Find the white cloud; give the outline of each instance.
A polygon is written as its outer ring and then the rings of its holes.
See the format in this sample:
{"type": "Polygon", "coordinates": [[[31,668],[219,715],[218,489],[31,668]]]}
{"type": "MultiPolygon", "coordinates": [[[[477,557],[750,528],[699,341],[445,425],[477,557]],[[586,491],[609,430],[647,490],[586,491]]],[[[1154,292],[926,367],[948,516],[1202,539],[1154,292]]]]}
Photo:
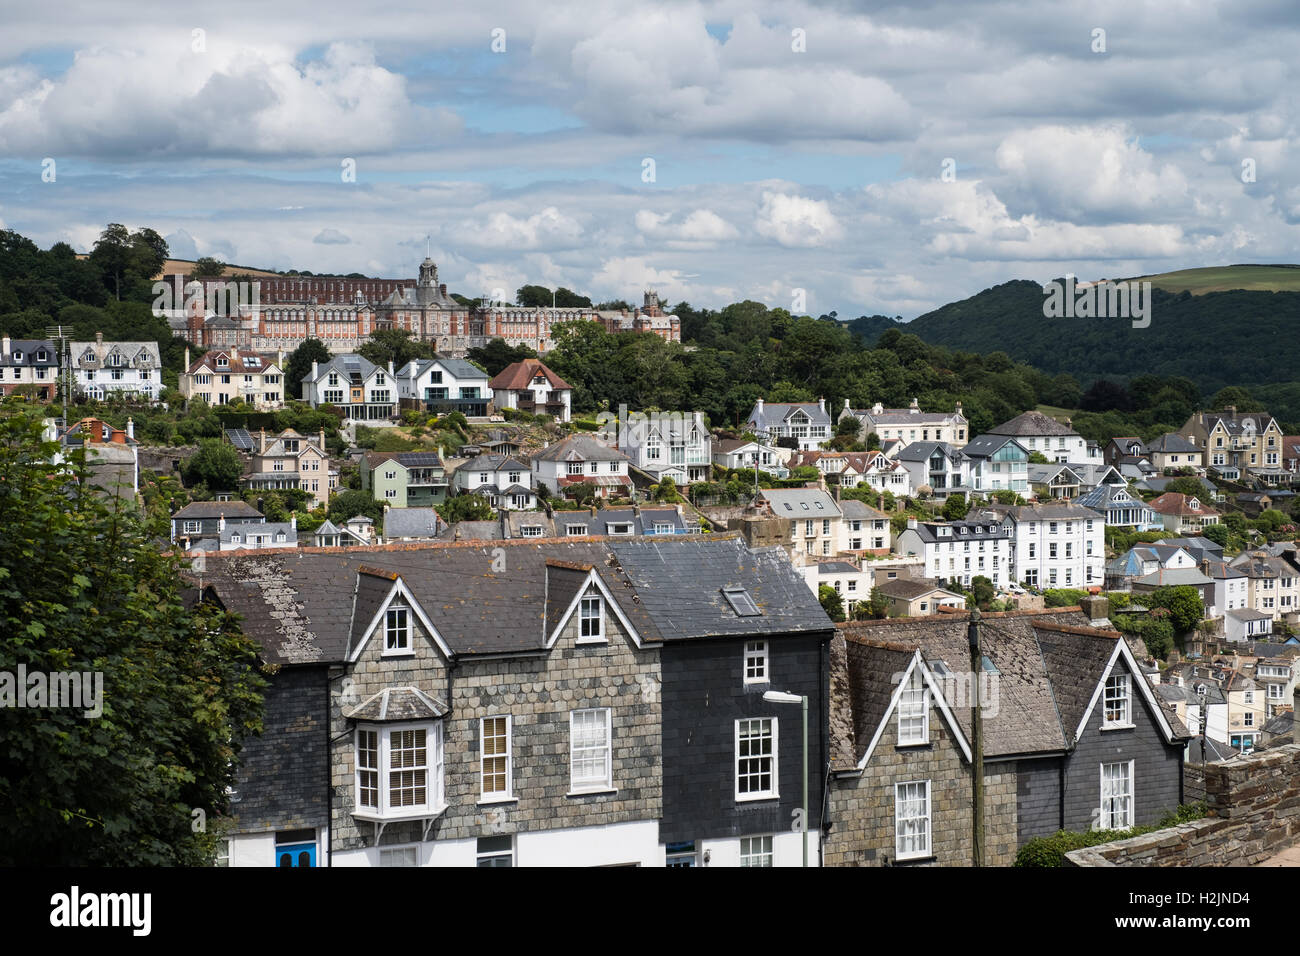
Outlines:
{"type": "Polygon", "coordinates": [[[760,235],[773,239],[784,246],[793,247],[821,246],[841,238],[845,233],[826,201],[810,199],[796,195],[766,191],[762,195],[762,202],[755,221],[755,228],[760,235]]]}
{"type": "Polygon", "coordinates": [[[696,209],[674,223],[672,214],[659,214],[643,209],[637,212],[634,220],[637,230],[648,238],[670,241],[679,241],[684,244],[711,244],[724,240],[738,238],[739,230],[710,209],[696,209]]]}
{"type": "Polygon", "coordinates": [[[332,245],[341,245],[351,243],[351,239],[346,235],[338,230],[333,228],[325,228],[318,233],[312,240],[315,244],[332,245]]]}

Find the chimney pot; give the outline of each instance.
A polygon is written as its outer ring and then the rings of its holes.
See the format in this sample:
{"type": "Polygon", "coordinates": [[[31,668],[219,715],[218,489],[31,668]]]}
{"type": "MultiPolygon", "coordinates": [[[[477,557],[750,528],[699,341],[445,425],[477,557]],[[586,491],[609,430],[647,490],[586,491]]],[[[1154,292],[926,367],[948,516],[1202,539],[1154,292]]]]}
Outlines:
{"type": "Polygon", "coordinates": [[[96,332],[96,345],[103,345],[103,336],[102,332],[96,332]]]}

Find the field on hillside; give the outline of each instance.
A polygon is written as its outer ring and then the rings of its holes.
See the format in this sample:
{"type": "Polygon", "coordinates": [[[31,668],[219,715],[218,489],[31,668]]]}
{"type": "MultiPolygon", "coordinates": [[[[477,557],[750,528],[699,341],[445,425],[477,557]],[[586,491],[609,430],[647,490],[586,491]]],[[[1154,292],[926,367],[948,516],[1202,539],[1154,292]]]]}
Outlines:
{"type": "Polygon", "coordinates": [[[1245,264],[1191,269],[1138,277],[1136,281],[1151,281],[1154,287],[1177,293],[1185,290],[1197,295],[1213,292],[1235,290],[1270,291],[1300,291],[1300,265],[1253,265],[1245,264]]]}

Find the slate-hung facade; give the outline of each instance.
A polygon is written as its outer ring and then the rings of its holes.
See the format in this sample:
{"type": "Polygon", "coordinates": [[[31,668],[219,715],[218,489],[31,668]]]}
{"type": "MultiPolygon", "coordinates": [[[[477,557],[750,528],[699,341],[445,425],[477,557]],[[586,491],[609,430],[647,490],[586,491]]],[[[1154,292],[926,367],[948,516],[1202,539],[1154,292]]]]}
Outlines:
{"type": "MultiPolygon", "coordinates": [[[[833,627],[798,579],[774,553],[754,555],[735,537],[712,540],[602,543],[589,540],[284,552],[207,559],[203,580],[208,597],[241,614],[268,661],[281,666],[273,679],[267,732],[247,747],[230,847],[230,865],[271,865],[291,846],[294,858],[329,865],[660,865],[684,852],[665,843],[668,820],[704,844],[694,859],[718,865],[796,863],[784,831],[798,800],[798,707],[774,715],[742,673],[757,666],[743,644],[759,636],[770,642],[781,688],[816,694],[817,670],[788,652],[816,626],[828,640],[833,627]],[[698,738],[682,752],[664,714],[675,693],[697,699],[700,687],[677,688],[663,670],[668,644],[714,645],[735,671],[736,696],[749,704],[692,712],[698,738]],[[684,811],[670,769],[698,753],[735,787],[737,715],[747,720],[749,800],[684,811]],[[303,731],[329,746],[325,770],[317,747],[289,765],[285,742],[303,731]]],[[[714,701],[732,697],[720,683],[714,701]]]]}
{"type": "MultiPolygon", "coordinates": [[[[986,865],[1008,865],[1025,841],[1063,829],[1081,832],[1094,826],[1119,829],[1150,823],[1183,802],[1182,748],[1190,736],[1180,722],[1161,707],[1121,634],[1091,625],[1091,616],[1073,608],[1041,612],[1010,612],[984,615],[980,628],[984,741],[986,865]]],[[[832,755],[826,858],[827,865],[969,865],[971,861],[971,692],[967,614],[934,617],[840,624],[844,644],[833,644],[830,719],[832,755]]]]}

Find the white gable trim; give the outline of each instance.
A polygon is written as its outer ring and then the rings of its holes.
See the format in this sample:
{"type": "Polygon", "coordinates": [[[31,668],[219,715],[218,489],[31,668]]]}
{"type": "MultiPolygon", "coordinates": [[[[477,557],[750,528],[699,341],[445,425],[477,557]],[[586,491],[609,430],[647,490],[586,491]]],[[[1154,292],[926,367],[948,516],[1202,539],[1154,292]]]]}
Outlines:
{"type": "Polygon", "coordinates": [[[588,573],[586,578],[560,620],[547,639],[545,646],[548,650],[554,646],[560,634],[590,588],[595,587],[602,596],[607,607],[611,610],[630,636],[638,649],[643,646],[641,636],[625,615],[604,583],[597,571],[593,568],[588,573]]]}
{"type": "Polygon", "coordinates": [[[426,614],[400,575],[394,582],[391,589],[367,627],[362,638],[348,656],[348,663],[354,663],[359,657],[361,652],[371,639],[395,597],[399,596],[403,597],[418,619],[430,635],[446,660],[451,661],[455,656],[446,642],[426,614]]]}
{"type": "Polygon", "coordinates": [[[1117,647],[1111,656],[1079,724],[1074,733],[1074,738],[1076,742],[1086,727],[1117,661],[1122,657],[1126,663],[1127,670],[1130,677],[1130,687],[1138,686],[1167,742],[1173,743],[1174,732],[1165,715],[1163,709],[1155,699],[1149,681],[1141,671],[1125,640],[1121,637],[1116,640],[1117,647]]]}
{"type": "Polygon", "coordinates": [[[857,766],[859,770],[865,769],[885,729],[889,724],[896,709],[903,690],[909,681],[913,669],[919,666],[925,682],[931,693],[931,700],[943,716],[968,762],[972,760],[970,747],[937,685],[932,673],[925,664],[919,649],[914,652],[913,657],[891,696],[890,704],[876,729],[871,742],[857,766]]]}

